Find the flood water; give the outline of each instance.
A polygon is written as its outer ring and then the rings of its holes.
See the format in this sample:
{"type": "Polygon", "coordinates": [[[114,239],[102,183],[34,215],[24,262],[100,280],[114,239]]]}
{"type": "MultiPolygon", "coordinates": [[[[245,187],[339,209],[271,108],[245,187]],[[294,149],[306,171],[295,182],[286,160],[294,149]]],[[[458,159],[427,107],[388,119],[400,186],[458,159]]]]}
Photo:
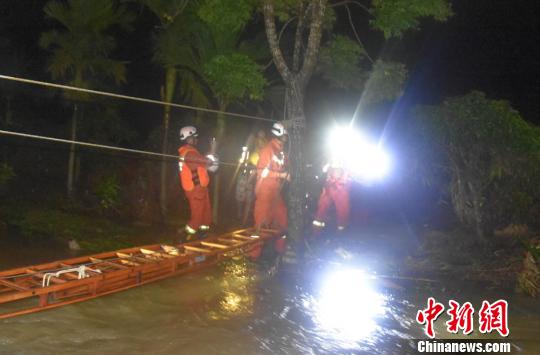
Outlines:
{"type": "MultiPolygon", "coordinates": [[[[390,248],[389,234],[359,233],[354,255],[334,245],[327,248],[328,252],[302,266],[286,266],[274,275],[244,259],[234,260],[204,271],[173,278],[97,299],[47,311],[0,321],[0,354],[59,354],[68,353],[89,354],[314,354],[327,353],[404,354],[414,352],[414,339],[425,338],[422,327],[415,321],[416,312],[426,307],[427,298],[432,296],[445,305],[449,299],[472,303],[478,310],[483,299],[493,301],[503,298],[509,301],[509,340],[513,345],[513,353],[540,354],[540,301],[506,292],[488,290],[481,286],[458,281],[434,282],[390,279],[386,277],[409,251],[402,243],[390,248]]],[[[67,256],[63,250],[33,244],[20,249],[15,242],[0,245],[1,268],[41,262],[67,256]]],[[[442,317],[434,324],[439,339],[449,337],[442,317]]],[[[495,333],[490,338],[501,339],[495,333]]],[[[480,335],[476,330],[472,337],[480,335]]]]}

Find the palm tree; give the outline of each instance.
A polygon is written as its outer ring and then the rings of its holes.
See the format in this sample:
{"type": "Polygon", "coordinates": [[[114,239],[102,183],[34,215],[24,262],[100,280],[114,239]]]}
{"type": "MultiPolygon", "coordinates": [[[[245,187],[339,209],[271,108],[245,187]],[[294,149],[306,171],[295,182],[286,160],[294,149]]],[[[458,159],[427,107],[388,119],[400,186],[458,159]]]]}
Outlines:
{"type": "MultiPolygon", "coordinates": [[[[123,6],[116,6],[113,0],[71,0],[65,1],[54,0],[47,3],[44,9],[46,15],[60,24],[61,28],[48,31],[43,33],[40,39],[40,46],[51,52],[50,64],[47,69],[53,79],[61,79],[70,85],[83,88],[92,87],[105,78],[112,78],[118,84],[125,82],[125,64],[119,60],[110,59],[110,55],[116,46],[115,38],[107,31],[116,26],[127,30],[133,18],[123,6]]],[[[90,99],[85,94],[66,91],[63,95],[73,102],[73,111],[70,136],[73,141],[77,138],[77,123],[82,117],[81,103],[90,99]]],[[[71,144],[69,155],[67,189],[68,196],[72,197],[75,165],[75,145],[71,144]]]]}
{"type": "MultiPolygon", "coordinates": [[[[195,13],[190,20],[191,26],[185,27],[186,37],[191,46],[191,50],[185,60],[179,67],[181,78],[182,87],[186,90],[183,94],[197,99],[207,106],[211,105],[221,111],[226,111],[232,104],[241,102],[247,99],[261,100],[266,81],[263,76],[263,68],[255,62],[269,56],[269,52],[253,49],[266,47],[264,43],[250,43],[255,41],[241,41],[241,35],[249,19],[255,4],[249,0],[238,0],[234,2],[223,2],[208,0],[195,7],[195,13]]],[[[217,222],[217,213],[219,206],[219,195],[220,175],[218,174],[213,185],[213,220],[217,222]]],[[[226,128],[225,115],[221,113],[217,115],[215,135],[218,144],[222,140],[226,128]]]]}
{"type": "MultiPolygon", "coordinates": [[[[141,0],[139,1],[148,7],[160,21],[160,25],[155,35],[154,61],[162,67],[164,71],[164,81],[161,87],[161,99],[167,103],[171,103],[175,94],[178,78],[178,66],[190,57],[191,48],[187,44],[189,39],[185,38],[184,21],[179,20],[190,0],[141,0]]],[[[161,163],[160,174],[160,208],[162,216],[166,216],[167,208],[167,162],[164,158],[161,163]]],[[[163,112],[161,140],[161,153],[167,154],[171,106],[165,104],[163,112]]]]}
{"type": "MultiPolygon", "coordinates": [[[[165,102],[171,102],[176,93],[177,86],[180,90],[177,96],[199,107],[214,107],[224,111],[233,103],[248,97],[259,96],[265,83],[262,74],[262,70],[246,53],[241,53],[240,36],[249,16],[245,17],[246,9],[250,14],[253,4],[248,0],[239,0],[235,2],[223,3],[212,1],[156,0],[140,0],[160,19],[161,25],[155,36],[154,61],[165,69],[165,80],[162,89],[162,97],[165,102]],[[243,16],[239,16],[235,6],[241,3],[244,7],[243,16]],[[243,88],[231,94],[231,85],[243,88]],[[225,27],[219,19],[224,15],[227,19],[225,27]]],[[[161,177],[160,202],[162,214],[166,214],[166,171],[167,163],[163,161],[161,167],[161,177]]],[[[170,106],[165,106],[162,129],[162,152],[167,154],[170,106]]],[[[225,117],[218,114],[216,136],[219,142],[225,130],[225,117]]],[[[214,217],[217,207],[218,178],[214,184],[214,217]]]]}

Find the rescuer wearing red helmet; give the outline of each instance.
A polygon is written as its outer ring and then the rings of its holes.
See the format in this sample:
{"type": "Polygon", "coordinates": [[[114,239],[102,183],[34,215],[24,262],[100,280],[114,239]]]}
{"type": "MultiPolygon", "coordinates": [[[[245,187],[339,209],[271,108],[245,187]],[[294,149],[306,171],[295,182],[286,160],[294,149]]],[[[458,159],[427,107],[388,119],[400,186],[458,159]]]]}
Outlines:
{"type": "MultiPolygon", "coordinates": [[[[285,180],[289,180],[289,175],[286,169],[287,165],[287,160],[284,151],[284,146],[287,140],[288,134],[282,123],[276,122],[272,128],[272,138],[260,152],[259,159],[257,163],[257,181],[255,191],[256,198],[254,209],[255,228],[273,228],[277,229],[281,232],[285,232],[288,226],[287,209],[283,198],[281,194],[281,188],[285,180]]],[[[280,238],[276,243],[275,247],[278,252],[283,252],[285,248],[284,238],[280,238]]]]}
{"type": "Polygon", "coordinates": [[[187,126],[180,129],[180,140],[184,143],[179,149],[179,175],[182,187],[188,201],[191,213],[190,218],[182,232],[185,236],[184,240],[189,240],[194,239],[197,232],[206,233],[210,228],[212,214],[208,189],[210,180],[208,171],[215,172],[218,166],[217,159],[212,155],[203,156],[196,148],[198,141],[198,136],[197,129],[192,126],[187,126]]]}
{"type": "Polygon", "coordinates": [[[349,197],[350,183],[350,177],[348,171],[339,163],[334,161],[324,166],[323,170],[327,175],[325,183],[318,202],[318,206],[313,223],[316,233],[323,229],[327,220],[328,215],[328,211],[332,204],[335,206],[336,211],[337,227],[338,231],[343,231],[348,225],[350,210],[350,201],[349,197]]]}

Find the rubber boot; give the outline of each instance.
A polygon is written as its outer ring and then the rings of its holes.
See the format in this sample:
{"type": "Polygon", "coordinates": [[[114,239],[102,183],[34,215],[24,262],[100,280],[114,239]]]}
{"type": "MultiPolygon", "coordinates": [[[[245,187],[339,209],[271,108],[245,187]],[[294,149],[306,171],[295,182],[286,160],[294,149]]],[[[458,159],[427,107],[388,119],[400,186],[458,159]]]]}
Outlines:
{"type": "Polygon", "coordinates": [[[197,237],[196,234],[190,233],[184,228],[178,230],[177,243],[180,244],[195,240],[196,240],[197,237]]]}
{"type": "Polygon", "coordinates": [[[209,235],[210,237],[210,227],[204,227],[202,225],[197,233],[197,239],[200,240],[207,238],[209,235]]]}

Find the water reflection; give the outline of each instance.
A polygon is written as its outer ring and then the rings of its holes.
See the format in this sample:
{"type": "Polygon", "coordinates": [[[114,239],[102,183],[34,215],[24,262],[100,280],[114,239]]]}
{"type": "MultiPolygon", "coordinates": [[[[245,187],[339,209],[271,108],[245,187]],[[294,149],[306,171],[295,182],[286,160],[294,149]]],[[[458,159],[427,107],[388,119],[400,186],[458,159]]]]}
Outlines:
{"type": "MultiPolygon", "coordinates": [[[[274,277],[265,276],[255,266],[245,259],[238,259],[204,271],[166,280],[113,295],[45,312],[0,321],[0,353],[59,354],[65,353],[90,354],[179,354],[300,354],[354,353],[371,354],[405,354],[414,352],[414,339],[424,338],[423,329],[414,321],[417,310],[425,306],[427,297],[432,296],[444,303],[451,297],[476,304],[484,298],[502,297],[500,291],[492,292],[471,284],[459,283],[426,284],[422,283],[400,282],[402,289],[391,287],[379,277],[375,279],[356,271],[326,270],[327,264],[313,267],[283,269],[274,277]]],[[[511,337],[522,339],[540,339],[540,304],[528,298],[512,296],[509,300],[511,307],[511,337]]],[[[531,353],[540,354],[540,343],[520,341],[518,345],[531,353]]],[[[438,334],[445,335],[445,323],[442,319],[435,324],[438,334]]]]}
{"type": "Polygon", "coordinates": [[[319,297],[316,301],[316,314],[317,322],[322,329],[326,329],[335,337],[344,341],[359,341],[368,338],[377,328],[376,317],[384,315],[385,298],[374,287],[367,276],[362,270],[352,269],[345,269],[331,272],[325,275],[319,297]]]}
{"type": "Polygon", "coordinates": [[[215,320],[224,319],[228,319],[235,316],[247,316],[253,313],[254,303],[254,283],[255,275],[252,267],[247,259],[243,257],[239,257],[225,263],[223,272],[223,277],[220,283],[221,289],[221,296],[219,302],[219,312],[214,311],[210,311],[209,317],[215,320]]]}

